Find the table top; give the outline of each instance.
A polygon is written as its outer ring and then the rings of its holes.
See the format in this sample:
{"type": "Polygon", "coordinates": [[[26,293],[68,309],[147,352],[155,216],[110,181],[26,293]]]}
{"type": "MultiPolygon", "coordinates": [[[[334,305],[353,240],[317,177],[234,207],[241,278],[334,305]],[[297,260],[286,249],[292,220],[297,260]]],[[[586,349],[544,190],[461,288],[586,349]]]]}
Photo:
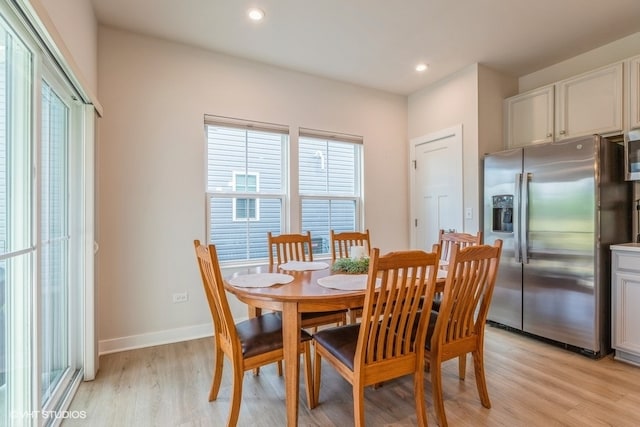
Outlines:
{"type": "Polygon", "coordinates": [[[334,274],[345,274],[332,271],[330,266],[321,270],[303,271],[294,271],[284,270],[274,267],[266,266],[250,267],[245,270],[237,272],[225,279],[225,288],[233,294],[239,297],[248,297],[252,299],[262,298],[274,301],[300,301],[300,300],[321,302],[338,301],[346,299],[362,299],[365,293],[365,289],[356,291],[350,290],[349,291],[327,288],[317,284],[318,279],[334,274]],[[255,273],[282,273],[291,275],[294,279],[290,283],[284,284],[279,284],[267,287],[251,288],[237,287],[229,284],[228,280],[243,274],[253,274],[255,273]]]}
{"type": "MultiPolygon", "coordinates": [[[[265,266],[249,267],[245,270],[239,271],[230,276],[225,278],[225,288],[230,292],[240,298],[261,299],[284,302],[291,301],[299,301],[334,302],[342,300],[363,299],[366,290],[341,290],[324,287],[317,284],[318,279],[331,275],[345,273],[332,271],[330,263],[329,267],[324,269],[307,271],[290,271],[271,266],[265,266]],[[292,275],[294,280],[286,284],[278,284],[266,287],[249,288],[233,286],[227,281],[240,275],[256,273],[280,273],[292,275]]],[[[444,283],[444,277],[439,275],[437,288],[441,288],[444,283]]]]}

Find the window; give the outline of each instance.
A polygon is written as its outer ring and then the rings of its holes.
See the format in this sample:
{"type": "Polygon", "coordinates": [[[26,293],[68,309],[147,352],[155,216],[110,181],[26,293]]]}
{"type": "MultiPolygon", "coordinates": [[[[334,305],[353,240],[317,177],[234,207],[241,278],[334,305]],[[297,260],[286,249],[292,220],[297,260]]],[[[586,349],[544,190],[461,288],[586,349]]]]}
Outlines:
{"type": "MultiPolygon", "coordinates": [[[[234,221],[255,221],[259,220],[259,203],[257,199],[253,198],[233,198],[233,205],[234,221]]],[[[234,191],[238,191],[246,193],[258,193],[258,173],[243,173],[233,172],[234,178],[234,191]]]]}
{"type": "Polygon", "coordinates": [[[262,123],[246,122],[213,116],[205,116],[205,122],[207,141],[207,169],[206,186],[207,208],[207,230],[209,241],[215,243],[220,261],[248,261],[267,258],[267,231],[279,234],[284,227],[287,178],[285,162],[289,139],[287,127],[262,123]]]}
{"type": "Polygon", "coordinates": [[[346,135],[335,135],[313,130],[300,129],[299,146],[299,185],[301,209],[301,229],[310,231],[314,240],[314,253],[324,254],[329,252],[330,230],[343,231],[359,230],[362,203],[361,176],[362,138],[346,135]]]}
{"type": "Polygon", "coordinates": [[[345,231],[361,229],[362,195],[362,138],[348,135],[338,135],[307,129],[300,129],[297,158],[291,159],[289,155],[289,134],[286,126],[244,121],[216,116],[204,116],[207,145],[206,197],[207,203],[207,240],[216,245],[220,262],[240,263],[267,259],[267,231],[275,234],[311,231],[314,254],[329,254],[330,230],[345,231]],[[298,171],[299,194],[289,194],[288,179],[291,170],[298,171]],[[290,212],[300,212],[300,223],[288,227],[289,218],[298,218],[290,212]]]}

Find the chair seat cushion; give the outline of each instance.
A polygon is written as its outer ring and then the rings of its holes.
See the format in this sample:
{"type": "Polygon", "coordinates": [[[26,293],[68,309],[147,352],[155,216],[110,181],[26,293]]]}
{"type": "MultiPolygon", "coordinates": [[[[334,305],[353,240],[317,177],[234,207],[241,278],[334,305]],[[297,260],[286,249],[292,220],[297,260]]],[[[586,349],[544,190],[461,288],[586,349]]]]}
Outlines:
{"type": "Polygon", "coordinates": [[[439,312],[441,304],[442,304],[442,293],[439,292],[435,294],[433,299],[432,304],[431,310],[434,311],[439,312]]]}
{"type": "Polygon", "coordinates": [[[327,329],[322,330],[313,335],[315,342],[321,345],[351,370],[354,370],[354,358],[360,327],[359,323],[350,325],[327,329]]]}
{"type": "MultiPolygon", "coordinates": [[[[236,328],[238,336],[241,342],[243,355],[245,358],[254,356],[282,348],[283,346],[282,322],[280,316],[274,313],[269,313],[240,322],[236,324],[236,328]]],[[[301,341],[309,341],[311,337],[306,331],[301,330],[301,341]]]]}
{"type": "MultiPolygon", "coordinates": [[[[438,311],[432,310],[428,321],[426,338],[425,343],[425,347],[428,351],[431,346],[431,338],[433,334],[438,316],[438,311]]],[[[419,319],[419,315],[413,325],[413,329],[411,335],[411,339],[414,340],[416,336],[419,322],[420,318],[419,319]]]]}
{"type": "Polygon", "coordinates": [[[425,342],[425,348],[428,350],[432,349],[431,348],[431,338],[432,338],[439,312],[434,310],[432,310],[430,314],[430,316],[427,328],[427,334],[425,342]]]}

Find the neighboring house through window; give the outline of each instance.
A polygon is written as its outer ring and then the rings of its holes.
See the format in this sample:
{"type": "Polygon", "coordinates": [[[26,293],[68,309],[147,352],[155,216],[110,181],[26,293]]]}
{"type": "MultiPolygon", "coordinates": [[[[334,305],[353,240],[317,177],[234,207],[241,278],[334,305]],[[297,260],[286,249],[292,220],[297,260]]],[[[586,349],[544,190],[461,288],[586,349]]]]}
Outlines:
{"type": "MultiPolygon", "coordinates": [[[[259,221],[259,201],[255,198],[233,198],[233,207],[234,221],[259,221]]],[[[242,173],[233,171],[234,181],[234,191],[246,193],[258,193],[258,173],[242,173]]]]}

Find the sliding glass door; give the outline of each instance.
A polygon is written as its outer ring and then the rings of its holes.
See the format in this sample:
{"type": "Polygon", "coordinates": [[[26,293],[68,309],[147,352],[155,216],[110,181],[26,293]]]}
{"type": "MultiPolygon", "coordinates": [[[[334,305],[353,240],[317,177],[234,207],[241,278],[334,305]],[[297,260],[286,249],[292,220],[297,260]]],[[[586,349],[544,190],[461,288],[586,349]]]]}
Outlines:
{"type": "Polygon", "coordinates": [[[71,331],[72,301],[70,265],[71,240],[69,222],[70,196],[69,198],[70,129],[71,107],[63,99],[72,100],[69,95],[63,97],[64,87],[57,92],[51,83],[43,79],[41,86],[40,130],[40,190],[39,223],[40,227],[39,262],[39,289],[40,303],[39,307],[40,339],[39,345],[40,361],[41,398],[44,406],[54,410],[57,395],[61,394],[71,380],[76,369],[72,349],[76,347],[71,331]]]}
{"type": "Polygon", "coordinates": [[[34,153],[33,140],[33,114],[34,60],[33,53],[13,31],[5,20],[0,20],[0,299],[0,355],[1,361],[0,384],[1,414],[0,425],[22,425],[22,421],[15,423],[14,415],[32,410],[31,384],[34,379],[31,368],[36,359],[33,346],[34,327],[33,312],[35,268],[34,227],[34,183],[32,174],[34,153]]]}
{"type": "Polygon", "coordinates": [[[63,78],[54,64],[27,32],[15,30],[19,22],[7,14],[8,10],[0,4],[0,380],[0,426],[35,426],[57,424],[69,414],[63,410],[82,374],[82,331],[81,321],[83,294],[83,196],[81,183],[83,179],[82,106],[70,84],[63,78]]]}

